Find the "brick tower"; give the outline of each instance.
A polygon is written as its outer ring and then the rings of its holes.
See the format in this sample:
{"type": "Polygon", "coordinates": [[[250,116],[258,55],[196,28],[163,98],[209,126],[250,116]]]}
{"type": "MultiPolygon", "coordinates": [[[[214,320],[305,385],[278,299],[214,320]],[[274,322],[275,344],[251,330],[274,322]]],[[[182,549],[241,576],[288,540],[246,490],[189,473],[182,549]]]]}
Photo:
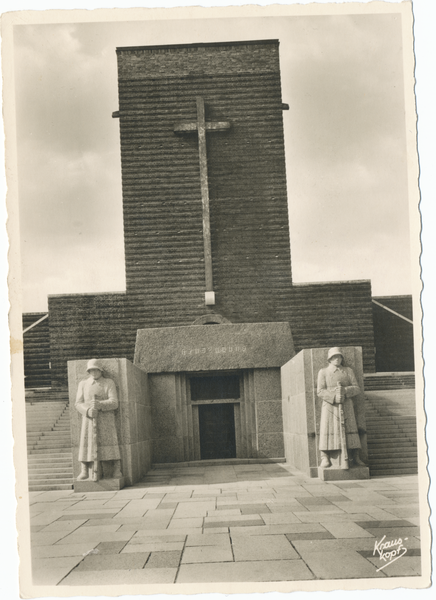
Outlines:
{"type": "Polygon", "coordinates": [[[127,297],[141,321],[138,326],[188,325],[203,315],[217,313],[232,322],[256,322],[288,320],[291,271],[281,94],[278,40],[125,48],[118,48],[119,110],[122,170],[127,297]]]}

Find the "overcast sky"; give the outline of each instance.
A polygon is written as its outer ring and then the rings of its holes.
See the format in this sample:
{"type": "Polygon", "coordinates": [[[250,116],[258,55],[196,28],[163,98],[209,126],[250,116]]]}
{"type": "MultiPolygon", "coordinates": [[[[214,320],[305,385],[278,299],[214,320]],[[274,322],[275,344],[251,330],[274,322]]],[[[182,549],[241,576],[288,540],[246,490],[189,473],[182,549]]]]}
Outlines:
{"type": "Polygon", "coordinates": [[[291,106],[284,116],[293,282],[298,283],[371,278],[373,295],[409,294],[412,290],[410,254],[402,43],[400,14],[373,15],[155,21],[14,26],[20,226],[22,255],[23,311],[46,311],[46,294],[116,291],[125,290],[119,133],[119,121],[110,115],[118,109],[116,47],[122,46],[279,38],[283,101],[291,106]]]}

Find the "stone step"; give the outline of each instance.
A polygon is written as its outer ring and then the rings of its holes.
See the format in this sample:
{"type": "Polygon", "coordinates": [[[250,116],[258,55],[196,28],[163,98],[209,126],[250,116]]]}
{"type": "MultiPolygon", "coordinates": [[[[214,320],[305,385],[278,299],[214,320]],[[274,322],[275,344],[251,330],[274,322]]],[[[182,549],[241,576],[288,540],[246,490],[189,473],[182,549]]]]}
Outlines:
{"type": "Polygon", "coordinates": [[[71,448],[70,446],[59,449],[57,448],[40,448],[32,449],[31,451],[31,455],[42,454],[71,454],[71,448]]]}
{"type": "Polygon", "coordinates": [[[38,491],[46,491],[65,490],[69,490],[73,489],[73,482],[63,483],[54,481],[49,483],[41,484],[29,484],[29,492],[38,491]]]}
{"type": "Polygon", "coordinates": [[[27,439],[29,440],[37,438],[50,438],[54,440],[58,439],[61,440],[66,438],[65,432],[54,430],[50,431],[48,431],[44,432],[36,433],[32,435],[28,435],[27,439]]]}
{"type": "Polygon", "coordinates": [[[384,433],[381,431],[375,431],[371,430],[368,434],[371,438],[377,440],[380,438],[388,438],[392,439],[396,438],[400,438],[404,437],[405,433],[402,430],[398,429],[393,429],[388,432],[384,433]]]}
{"type": "MultiPolygon", "coordinates": [[[[393,467],[397,467],[397,466],[406,468],[411,467],[417,467],[417,462],[416,458],[409,458],[405,459],[405,458],[396,457],[389,460],[389,468],[393,467]]],[[[383,466],[383,468],[387,468],[387,462],[385,458],[375,458],[371,457],[371,468],[375,468],[379,466],[383,466]]]]}
{"type": "MultiPolygon", "coordinates": [[[[372,448],[379,447],[394,447],[401,448],[402,446],[397,439],[390,440],[386,440],[382,438],[377,440],[374,440],[368,436],[367,445],[372,448]]],[[[416,445],[416,442],[414,445],[413,441],[407,438],[401,438],[400,440],[405,442],[403,443],[411,446],[416,445]]]]}
{"type": "Polygon", "coordinates": [[[417,474],[418,470],[417,468],[409,468],[401,469],[403,468],[383,469],[372,469],[370,466],[370,473],[371,477],[382,476],[389,476],[408,475],[417,474]]]}
{"type": "Polygon", "coordinates": [[[34,475],[41,473],[47,474],[48,473],[66,473],[71,471],[71,475],[73,471],[71,461],[62,465],[55,466],[48,464],[43,463],[29,466],[29,479],[31,474],[34,475]]]}
{"type": "Polygon", "coordinates": [[[386,458],[394,458],[399,457],[404,458],[413,457],[417,458],[417,448],[414,448],[405,450],[390,449],[386,449],[383,451],[372,450],[368,449],[368,455],[372,458],[376,459],[385,457],[386,458]]]}
{"type": "Polygon", "coordinates": [[[73,456],[71,452],[63,452],[57,456],[53,456],[53,454],[49,454],[45,455],[41,453],[42,454],[31,454],[26,458],[30,466],[35,465],[46,464],[48,460],[53,465],[69,463],[73,460],[73,456]]]}
{"type": "Polygon", "coordinates": [[[402,448],[399,450],[396,448],[386,448],[383,450],[379,450],[372,448],[368,449],[368,453],[375,458],[379,456],[384,456],[388,457],[393,456],[417,456],[418,452],[416,446],[412,446],[407,448],[402,448]]]}
{"type": "Polygon", "coordinates": [[[55,481],[61,480],[62,484],[63,483],[67,482],[72,479],[73,475],[72,468],[71,472],[55,473],[52,472],[48,473],[35,473],[29,474],[29,482],[39,482],[40,480],[44,480],[44,483],[48,481],[57,480],[55,481]]]}
{"type": "Polygon", "coordinates": [[[34,446],[33,450],[37,450],[45,448],[49,450],[53,449],[56,450],[68,449],[68,451],[71,451],[71,445],[69,441],[62,441],[64,442],[46,440],[48,441],[38,441],[34,446]]]}

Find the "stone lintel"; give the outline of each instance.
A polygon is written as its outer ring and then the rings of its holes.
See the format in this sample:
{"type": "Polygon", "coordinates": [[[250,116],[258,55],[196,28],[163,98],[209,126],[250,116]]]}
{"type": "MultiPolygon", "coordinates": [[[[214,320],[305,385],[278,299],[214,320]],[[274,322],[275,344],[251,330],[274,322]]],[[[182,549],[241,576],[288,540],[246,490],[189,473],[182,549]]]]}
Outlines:
{"type": "Polygon", "coordinates": [[[203,325],[179,327],[170,327],[138,330],[135,351],[134,364],[148,373],[208,371],[280,367],[292,358],[295,354],[289,322],[279,322],[277,323],[258,323],[203,325]]]}

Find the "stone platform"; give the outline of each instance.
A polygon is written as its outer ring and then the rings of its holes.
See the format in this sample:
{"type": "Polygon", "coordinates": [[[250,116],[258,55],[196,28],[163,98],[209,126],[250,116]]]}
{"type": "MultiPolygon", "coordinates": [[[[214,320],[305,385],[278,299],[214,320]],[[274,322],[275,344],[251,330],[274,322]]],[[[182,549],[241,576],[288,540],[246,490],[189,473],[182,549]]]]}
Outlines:
{"type": "Polygon", "coordinates": [[[201,592],[211,583],[221,584],[214,591],[229,589],[231,582],[245,582],[244,591],[275,590],[278,582],[287,582],[288,589],[299,589],[291,582],[312,581],[335,579],[374,579],[375,588],[386,578],[419,576],[421,565],[421,546],[418,513],[418,478],[414,475],[354,481],[326,482],[311,478],[285,464],[269,464],[168,467],[151,470],[143,482],[119,491],[88,492],[56,491],[30,493],[31,537],[34,584],[50,586],[82,586],[123,585],[120,594],[127,594],[128,584],[159,584],[159,593],[172,592],[183,593],[183,584],[202,583],[201,592]],[[374,552],[374,545],[384,537],[388,540],[402,538],[407,549],[405,556],[380,570],[382,562],[374,552]]]}

